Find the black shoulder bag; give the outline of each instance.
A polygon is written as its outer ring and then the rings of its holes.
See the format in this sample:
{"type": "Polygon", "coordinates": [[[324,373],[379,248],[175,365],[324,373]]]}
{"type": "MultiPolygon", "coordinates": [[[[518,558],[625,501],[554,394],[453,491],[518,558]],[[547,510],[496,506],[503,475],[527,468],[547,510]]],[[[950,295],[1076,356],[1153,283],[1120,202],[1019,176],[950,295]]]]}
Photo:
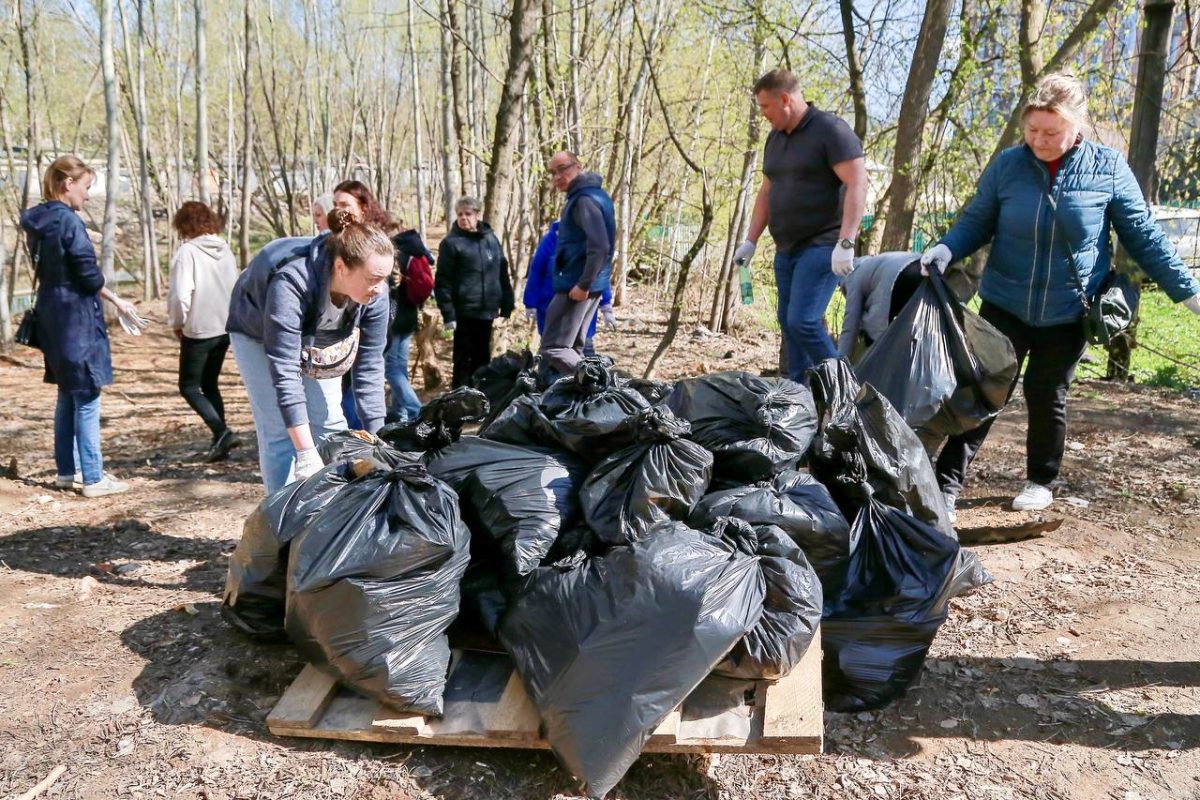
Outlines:
{"type": "MultiPolygon", "coordinates": [[[[1068,237],[1068,257],[1071,270],[1084,310],[1083,322],[1085,334],[1089,343],[1104,346],[1127,333],[1137,313],[1140,297],[1138,288],[1129,277],[1112,267],[1101,283],[1095,299],[1089,298],[1075,259],[1073,248],[1068,237]]],[[[1057,204],[1051,193],[1045,192],[1053,216],[1057,214],[1057,204]]]]}
{"type": "Polygon", "coordinates": [[[37,255],[31,258],[34,265],[34,274],[32,286],[33,305],[24,314],[17,328],[14,338],[16,343],[37,349],[41,349],[40,341],[37,328],[37,314],[36,303],[40,266],[40,255],[41,245],[37,249],[37,255]]]}

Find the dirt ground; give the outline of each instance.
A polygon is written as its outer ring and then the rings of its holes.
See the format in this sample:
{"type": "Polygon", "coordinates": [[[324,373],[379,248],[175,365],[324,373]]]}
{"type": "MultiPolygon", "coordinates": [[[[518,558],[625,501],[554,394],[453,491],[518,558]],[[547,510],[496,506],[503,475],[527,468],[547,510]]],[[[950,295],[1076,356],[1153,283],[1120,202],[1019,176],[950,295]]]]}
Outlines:
{"type": "MultiPolygon", "coordinates": [[[[41,382],[40,356],[26,349],[0,359],[0,497],[0,797],[18,797],[62,764],[66,769],[44,798],[340,798],[543,799],[578,796],[574,783],[549,754],[281,739],[267,734],[264,717],[302,665],[287,646],[251,644],[224,624],[216,613],[229,555],[240,536],[242,520],[262,496],[251,443],[222,465],[200,463],[208,436],[175,390],[176,344],[161,325],[139,339],[113,334],[117,383],[104,394],[103,445],[109,469],[134,485],[125,495],[91,501],[53,489],[53,389],[41,382]]],[[[825,756],[643,757],[613,794],[622,798],[870,798],[1179,800],[1200,797],[1200,470],[1199,403],[1182,395],[1087,382],[1074,389],[1063,485],[1051,510],[1034,516],[1004,510],[1022,481],[1023,409],[1019,402],[1002,416],[982,454],[958,518],[964,541],[972,541],[996,582],[955,604],[916,688],[883,712],[827,716],[825,756]]],[[[774,360],[777,343],[762,331],[727,338],[684,332],[662,366],[660,378],[739,368],[757,371],[774,360]]],[[[596,346],[638,372],[661,335],[663,322],[632,302],[618,334],[601,333],[596,346]]],[[[248,405],[230,358],[224,382],[234,427],[252,440],[248,405]]]]}

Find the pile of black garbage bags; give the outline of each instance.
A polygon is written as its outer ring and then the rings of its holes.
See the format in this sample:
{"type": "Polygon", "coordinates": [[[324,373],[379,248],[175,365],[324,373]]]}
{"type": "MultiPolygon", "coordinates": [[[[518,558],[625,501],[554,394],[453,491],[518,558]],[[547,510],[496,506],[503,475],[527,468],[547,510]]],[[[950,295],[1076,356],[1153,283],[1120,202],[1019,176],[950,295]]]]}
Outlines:
{"type": "Polygon", "coordinates": [[[959,548],[920,438],[886,399],[841,361],[829,360],[812,370],[812,390],[788,380],[730,371],[668,383],[624,378],[607,358],[586,358],[572,375],[544,385],[534,356],[510,352],[476,373],[476,389],[458,389],[428,404],[415,424],[385,428],[377,438],[361,433],[337,434],[323,443],[326,469],[267,498],[246,522],[243,539],[231,559],[222,613],[252,637],[288,637],[310,660],[353,688],[401,711],[440,715],[452,634],[470,629],[507,650],[541,716],[545,737],[565,766],[596,796],[606,795],[636,759],[651,732],[710,673],[742,679],[780,679],[796,666],[821,625],[826,707],[844,711],[877,708],[900,696],[915,678],[954,597],[991,580],[973,555],[959,548]]]}

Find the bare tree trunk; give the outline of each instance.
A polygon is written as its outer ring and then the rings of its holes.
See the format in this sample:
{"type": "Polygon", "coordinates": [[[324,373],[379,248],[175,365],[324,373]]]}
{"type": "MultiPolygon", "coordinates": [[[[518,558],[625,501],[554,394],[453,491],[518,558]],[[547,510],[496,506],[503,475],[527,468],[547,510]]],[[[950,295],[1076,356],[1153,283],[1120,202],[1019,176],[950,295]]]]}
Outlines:
{"type": "Polygon", "coordinates": [[[868,115],[864,77],[856,42],[856,36],[853,22],[854,18],[853,0],[839,0],[851,93],[854,109],[854,131],[861,141],[866,139],[868,128],[868,115]]]}
{"type": "Polygon", "coordinates": [[[237,182],[236,177],[235,155],[236,147],[234,119],[234,99],[235,87],[234,76],[235,72],[233,55],[234,45],[232,20],[229,21],[230,40],[225,48],[226,52],[226,146],[225,159],[226,173],[225,184],[227,188],[223,211],[225,222],[225,237],[227,241],[232,241],[234,210],[233,212],[234,188],[237,182]]]}
{"type": "Polygon", "coordinates": [[[207,88],[206,24],[207,11],[206,0],[194,0],[195,23],[196,71],[195,79],[196,117],[196,157],[195,166],[199,190],[198,195],[200,202],[210,204],[208,183],[209,171],[208,151],[207,88]]]}
{"type": "MultiPolygon", "coordinates": [[[[18,0],[15,4],[16,23],[25,81],[25,93],[27,125],[26,130],[26,154],[25,173],[18,213],[29,207],[32,191],[39,169],[39,160],[38,153],[40,149],[36,110],[38,106],[34,98],[34,88],[37,75],[37,61],[33,56],[30,41],[32,21],[26,21],[24,15],[24,0],[18,0]]],[[[14,248],[11,267],[9,292],[15,291],[23,248],[19,244],[24,241],[23,230],[17,225],[18,246],[14,248]]],[[[15,174],[10,163],[10,176],[15,174]]],[[[11,163],[11,149],[9,145],[9,158],[11,163]]]]}
{"type": "Polygon", "coordinates": [[[567,140],[572,151],[579,153],[582,149],[582,116],[579,80],[579,63],[581,59],[580,46],[580,31],[579,12],[580,0],[568,0],[569,6],[568,92],[567,140]]]}
{"type": "MultiPolygon", "coordinates": [[[[671,120],[667,106],[663,98],[652,64],[649,68],[650,77],[663,117],[664,123],[671,141],[688,168],[700,178],[702,185],[702,217],[698,233],[690,248],[680,261],[673,294],[667,327],[662,339],[650,359],[643,375],[647,379],[652,378],[659,361],[672,344],[678,331],[691,266],[706,246],[714,215],[709,178],[706,171],[695,162],[680,141],[671,120]]],[[[648,58],[652,49],[635,16],[635,22],[648,58]]]]}
{"type": "Polygon", "coordinates": [[[0,351],[7,352],[12,347],[14,334],[11,324],[11,291],[8,279],[8,274],[5,268],[7,257],[5,239],[5,219],[0,213],[0,351]]]}
{"type": "MultiPolygon", "coordinates": [[[[618,306],[623,303],[630,264],[630,230],[632,219],[631,212],[634,163],[634,134],[637,129],[642,103],[642,95],[646,85],[661,25],[662,13],[662,0],[656,0],[651,19],[651,27],[637,75],[629,92],[626,108],[622,167],[616,191],[617,220],[616,245],[613,262],[613,303],[618,306]]],[[[634,9],[635,21],[641,29],[634,9]]]]}
{"type": "Polygon", "coordinates": [[[450,61],[450,72],[453,101],[452,105],[459,166],[459,190],[466,195],[471,185],[468,148],[468,126],[467,95],[470,91],[468,77],[464,75],[463,54],[466,49],[461,18],[458,13],[456,0],[445,0],[444,9],[453,44],[450,61]]]}
{"type": "Polygon", "coordinates": [[[453,152],[456,144],[454,117],[454,83],[452,79],[452,65],[454,57],[454,48],[451,28],[447,21],[449,17],[449,0],[440,0],[443,20],[440,30],[440,68],[441,74],[440,99],[442,142],[442,152],[441,156],[443,187],[443,210],[445,225],[448,231],[454,216],[454,205],[457,193],[454,178],[454,165],[453,152]]]}
{"type": "Polygon", "coordinates": [[[252,70],[254,35],[252,31],[254,7],[254,0],[246,0],[244,18],[243,109],[242,188],[240,216],[239,246],[241,267],[244,269],[250,261],[250,224],[252,189],[252,163],[254,131],[252,77],[252,70]]]}
{"type": "MultiPolygon", "coordinates": [[[[762,117],[755,101],[751,98],[748,103],[747,132],[738,195],[731,217],[730,230],[718,272],[718,278],[709,320],[709,327],[715,334],[727,330],[732,326],[736,308],[735,299],[737,295],[734,289],[736,278],[732,255],[735,248],[746,237],[755,189],[753,182],[758,156],[758,148],[762,123],[762,117]]],[[[766,55],[765,37],[759,29],[755,31],[755,64],[761,65],[766,55]]]]}
{"type": "MultiPolygon", "coordinates": [[[[1031,76],[1025,75],[1025,63],[1022,64],[1022,90],[990,158],[989,163],[1002,151],[1016,141],[1021,122],[1021,112],[1035,85],[1043,76],[1060,70],[1073,59],[1107,15],[1117,4],[1118,0],[1092,0],[1091,4],[1086,8],[1075,25],[1070,28],[1070,33],[1050,59],[1043,64],[1041,70],[1031,76]]],[[[1022,26],[1031,26],[1037,22],[1037,14],[1026,14],[1023,6],[1021,20],[1022,26]]],[[[1022,41],[1036,39],[1030,29],[1021,33],[1022,41]]]]}
{"type": "Polygon", "coordinates": [[[113,49],[113,0],[101,0],[100,29],[100,47],[105,99],[107,136],[106,195],[102,236],[101,267],[106,283],[111,286],[116,282],[114,269],[116,246],[117,203],[120,177],[119,170],[120,123],[113,49]]]}
{"type": "Polygon", "coordinates": [[[902,100],[897,126],[888,214],[881,247],[888,251],[903,251],[909,249],[919,185],[917,181],[923,132],[928,113],[928,104],[954,0],[928,0],[917,39],[915,50],[902,100]]]}
{"type": "Polygon", "coordinates": [[[510,27],[508,63],[496,118],[490,165],[487,175],[484,205],[484,219],[494,226],[503,225],[512,188],[512,155],[514,144],[513,135],[520,121],[520,106],[529,74],[533,35],[536,29],[538,4],[537,0],[513,0],[510,10],[509,23],[510,27]]]}
{"type": "Polygon", "coordinates": [[[422,239],[426,237],[425,180],[423,157],[421,116],[421,94],[417,61],[413,21],[414,8],[413,0],[408,0],[407,37],[412,89],[413,122],[414,126],[413,139],[414,140],[418,223],[416,227],[422,239]]]}
{"type": "Polygon", "coordinates": [[[158,268],[153,216],[150,197],[150,184],[148,164],[150,158],[146,115],[145,70],[146,33],[145,22],[145,0],[137,0],[138,22],[135,115],[135,123],[137,127],[137,136],[139,171],[139,204],[143,251],[143,300],[151,300],[156,294],[158,279],[158,268]]]}

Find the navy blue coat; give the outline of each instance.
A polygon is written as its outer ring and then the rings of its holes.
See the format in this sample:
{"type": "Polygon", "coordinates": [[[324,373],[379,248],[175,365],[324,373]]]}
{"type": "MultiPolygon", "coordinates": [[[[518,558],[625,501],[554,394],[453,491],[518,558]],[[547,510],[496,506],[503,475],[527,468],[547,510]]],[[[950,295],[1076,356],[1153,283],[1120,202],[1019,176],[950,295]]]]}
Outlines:
{"type": "Polygon", "coordinates": [[[45,363],[45,382],[58,385],[60,390],[91,397],[113,381],[110,346],[99,293],[105,282],[83,222],[79,215],[65,203],[53,199],[24,212],[20,219],[36,263],[39,282],[36,301],[38,332],[45,363]]]}
{"type": "Polygon", "coordinates": [[[1110,231],[1115,230],[1118,239],[1143,271],[1162,288],[1173,302],[1183,301],[1200,290],[1144,201],[1143,194],[1124,158],[1113,149],[1083,139],[1064,156],[1052,184],[1046,167],[1025,144],[1003,150],[982,174],[976,195],[942,240],[956,260],[966,258],[989,241],[993,243],[982,278],[979,296],[1037,328],[1074,322],[1083,316],[1083,307],[1070,266],[1068,249],[1072,252],[1090,298],[1094,298],[1111,265],[1110,231]],[[1047,190],[1055,195],[1058,212],[1053,214],[1046,199],[1047,190]]]}

